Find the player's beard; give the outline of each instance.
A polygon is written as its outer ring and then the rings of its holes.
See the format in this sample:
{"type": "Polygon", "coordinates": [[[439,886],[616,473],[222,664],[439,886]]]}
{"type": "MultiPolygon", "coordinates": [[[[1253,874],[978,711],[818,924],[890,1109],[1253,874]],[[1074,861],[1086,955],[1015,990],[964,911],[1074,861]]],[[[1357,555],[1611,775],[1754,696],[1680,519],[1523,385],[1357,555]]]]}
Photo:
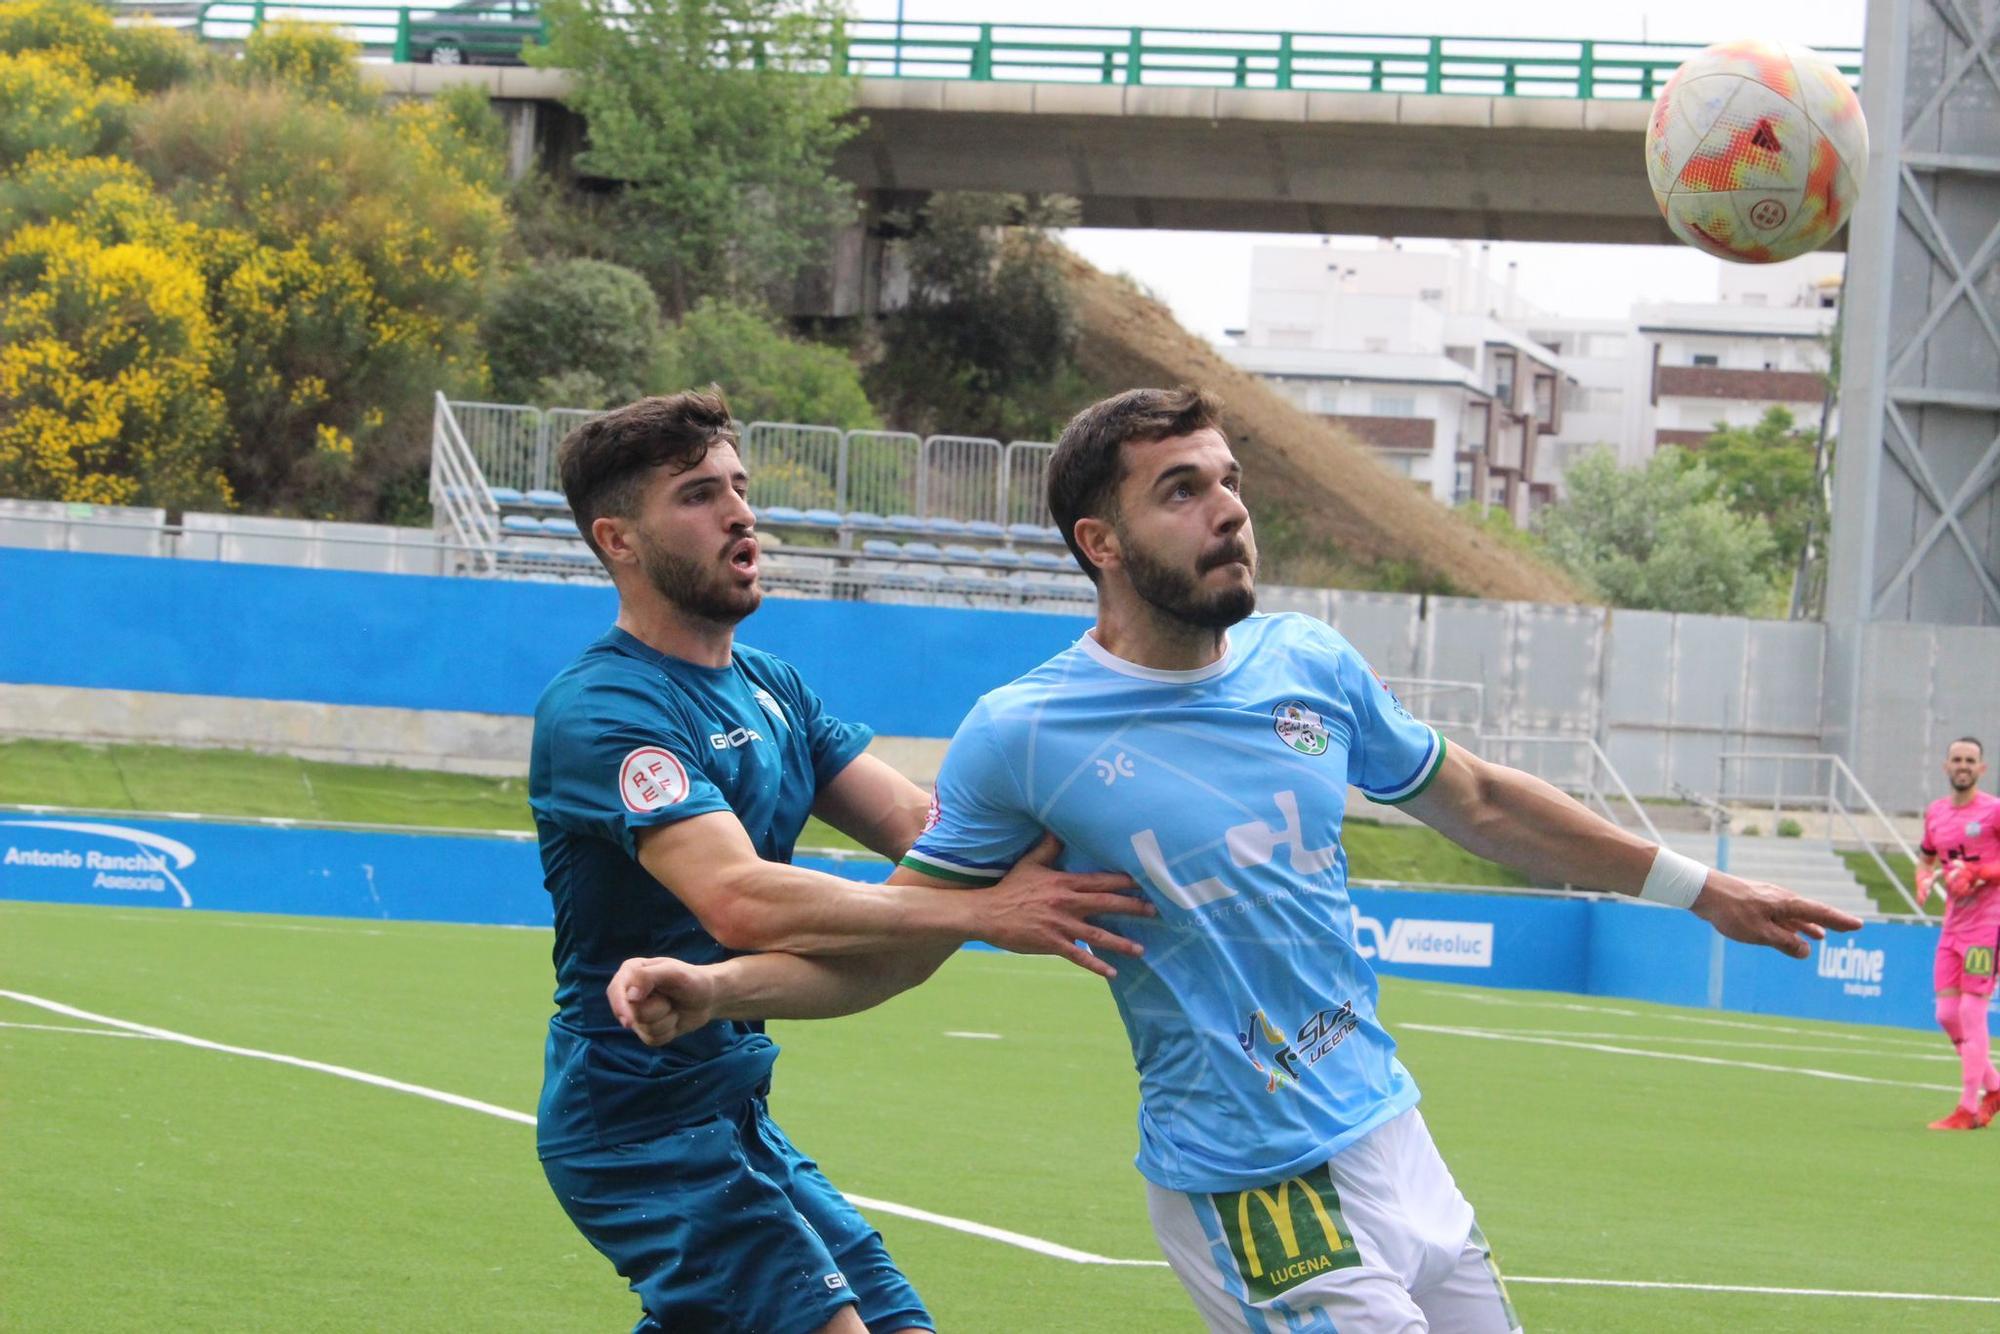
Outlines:
{"type": "Polygon", "coordinates": [[[687,559],[642,538],[638,545],[642,572],[663,598],[686,614],[721,625],[735,625],[759,608],[764,593],[755,582],[746,586],[734,582],[731,573],[734,567],[726,561],[703,561],[687,559]]]}
{"type": "Polygon", "coordinates": [[[1200,587],[1200,575],[1237,558],[1244,560],[1254,581],[1256,565],[1255,551],[1247,538],[1238,538],[1219,551],[1207,553],[1192,572],[1156,560],[1124,534],[1124,566],[1136,594],[1156,610],[1191,627],[1207,630],[1223,630],[1240,622],[1255,611],[1255,586],[1206,591],[1200,587]]]}
{"type": "Polygon", "coordinates": [[[1976,786],[1977,778],[1969,772],[1953,772],[1949,776],[1950,785],[1955,792],[1961,792],[1969,790],[1976,786]]]}

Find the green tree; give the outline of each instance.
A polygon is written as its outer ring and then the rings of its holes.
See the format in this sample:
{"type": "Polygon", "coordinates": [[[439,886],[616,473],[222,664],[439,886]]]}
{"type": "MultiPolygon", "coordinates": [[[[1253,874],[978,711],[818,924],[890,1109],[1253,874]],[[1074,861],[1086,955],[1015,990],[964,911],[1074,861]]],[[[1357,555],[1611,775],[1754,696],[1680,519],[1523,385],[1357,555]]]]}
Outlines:
{"type": "Polygon", "coordinates": [[[1542,511],[1536,528],[1552,556],[1613,605],[1638,609],[1742,615],[1768,605],[1773,595],[1773,539],[1764,520],[1735,513],[1718,495],[1715,475],[1681,449],[1663,449],[1641,468],[1620,469],[1609,449],[1594,450],[1573,464],[1566,474],[1567,500],[1542,511]]]}
{"type": "Polygon", "coordinates": [[[906,246],[912,291],[907,307],[884,320],[883,354],[869,376],[875,395],[898,419],[925,427],[1002,438],[1048,438],[1090,393],[1075,367],[1078,323],[1051,232],[1074,221],[1075,202],[1059,197],[1035,201],[1019,195],[953,192],[934,196],[919,218],[898,220],[912,232],[906,246]]]}
{"type": "Polygon", "coordinates": [[[662,354],[662,331],[655,294],[642,276],[631,270],[597,260],[573,259],[531,266],[512,275],[497,292],[485,326],[485,340],[496,394],[506,401],[595,408],[613,406],[641,395],[662,354]]]}
{"type": "Polygon", "coordinates": [[[736,418],[835,426],[847,429],[872,429],[881,424],[852,361],[838,349],[790,338],[765,311],[713,299],[701,302],[668,334],[656,381],[657,388],[667,392],[714,383],[722,385],[736,418]]]}
{"type": "Polygon", "coordinates": [[[529,50],[530,63],[573,72],[569,103],[588,123],[588,146],[576,161],[577,171],[624,183],[603,218],[615,237],[615,257],[647,275],[675,318],[704,296],[770,301],[784,294],[808,266],[823,259],[832,234],[855,217],[852,191],[830,171],[834,151],[853,134],[854,81],[837,75],[844,67],[842,11],[826,0],[549,0],[542,6],[549,44],[529,50]]]}
{"type": "Polygon", "coordinates": [[[1824,519],[1815,470],[1815,435],[1794,430],[1795,420],[1786,408],[1773,405],[1753,427],[1721,427],[1703,444],[1699,459],[1715,480],[1717,496],[1740,516],[1765,518],[1774,540],[1776,568],[1788,575],[1798,564],[1809,526],[1824,519]]]}

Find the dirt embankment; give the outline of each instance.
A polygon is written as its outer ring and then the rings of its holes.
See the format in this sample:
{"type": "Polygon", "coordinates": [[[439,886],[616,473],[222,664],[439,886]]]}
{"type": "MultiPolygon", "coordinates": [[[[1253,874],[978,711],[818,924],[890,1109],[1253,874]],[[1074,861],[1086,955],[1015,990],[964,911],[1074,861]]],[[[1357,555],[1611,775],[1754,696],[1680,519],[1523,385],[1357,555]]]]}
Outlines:
{"type": "Polygon", "coordinates": [[[1235,367],[1201,339],[1181,327],[1166,307],[1072,255],[1064,256],[1081,326],[1079,355],[1087,375],[1097,383],[1130,387],[1190,384],[1215,392],[1225,404],[1225,428],[1246,470],[1246,496],[1255,510],[1274,506],[1288,516],[1305,545],[1324,547],[1332,565],[1359,569],[1404,561],[1465,595],[1555,603],[1585,600],[1563,572],[1490,536],[1379,466],[1367,448],[1327,421],[1294,406],[1258,378],[1235,367]]]}

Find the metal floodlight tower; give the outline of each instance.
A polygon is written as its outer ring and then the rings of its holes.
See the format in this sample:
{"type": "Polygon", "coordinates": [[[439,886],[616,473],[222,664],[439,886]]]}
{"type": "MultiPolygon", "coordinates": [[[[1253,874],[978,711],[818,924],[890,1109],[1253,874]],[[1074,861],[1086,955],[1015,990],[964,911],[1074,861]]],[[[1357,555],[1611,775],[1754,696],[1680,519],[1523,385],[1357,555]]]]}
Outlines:
{"type": "Polygon", "coordinates": [[[1886,686],[1888,659],[1917,626],[2000,626],[2000,264],[2000,0],[1870,0],[1861,96],[1872,147],[1862,197],[1852,222],[1846,280],[1840,418],[1826,602],[1829,627],[1827,737],[1862,768],[1871,753],[1892,744],[1883,720],[1865,707],[1886,686]]]}

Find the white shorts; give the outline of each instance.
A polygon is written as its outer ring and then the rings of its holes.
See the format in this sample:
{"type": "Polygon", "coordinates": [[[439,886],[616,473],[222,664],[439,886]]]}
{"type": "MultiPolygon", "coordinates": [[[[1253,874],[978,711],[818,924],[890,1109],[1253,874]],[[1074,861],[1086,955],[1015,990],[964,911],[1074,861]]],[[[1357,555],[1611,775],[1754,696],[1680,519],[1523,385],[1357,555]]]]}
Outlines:
{"type": "Polygon", "coordinates": [[[1148,1185],[1150,1217],[1164,1254],[1211,1330],[1231,1334],[1335,1334],[1503,1334],[1520,1328],[1488,1246],[1414,1107],[1366,1135],[1323,1165],[1259,1189],[1192,1195],[1148,1185]]]}

